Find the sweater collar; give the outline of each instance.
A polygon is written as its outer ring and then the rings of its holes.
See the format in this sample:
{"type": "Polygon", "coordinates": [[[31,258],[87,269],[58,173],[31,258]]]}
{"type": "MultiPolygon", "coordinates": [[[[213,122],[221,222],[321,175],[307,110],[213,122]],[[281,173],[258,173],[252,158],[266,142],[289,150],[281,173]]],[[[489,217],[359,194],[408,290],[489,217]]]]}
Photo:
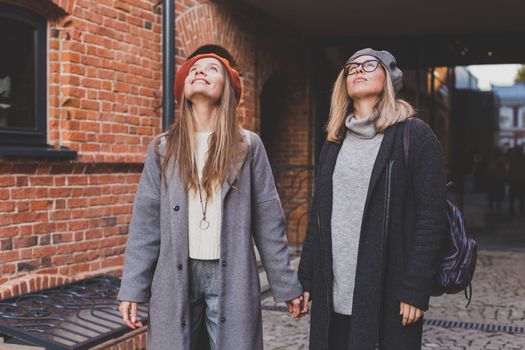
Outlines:
{"type": "Polygon", "coordinates": [[[370,139],[376,136],[377,132],[374,125],[375,120],[377,119],[378,114],[375,110],[370,116],[360,119],[356,119],[354,115],[352,114],[346,117],[345,124],[349,134],[358,138],[365,139],[370,139]]]}

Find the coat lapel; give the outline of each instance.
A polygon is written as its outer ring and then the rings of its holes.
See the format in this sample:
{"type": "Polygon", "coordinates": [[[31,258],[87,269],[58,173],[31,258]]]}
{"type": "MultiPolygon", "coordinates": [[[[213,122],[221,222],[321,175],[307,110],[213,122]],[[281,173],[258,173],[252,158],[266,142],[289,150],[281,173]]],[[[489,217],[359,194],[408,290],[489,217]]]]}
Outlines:
{"type": "Polygon", "coordinates": [[[167,174],[168,192],[170,204],[172,208],[176,206],[183,208],[187,208],[187,192],[184,187],[180,179],[176,163],[175,162],[175,166],[172,165],[174,161],[172,156],[169,164],[167,168],[167,174]]]}
{"type": "Polygon", "coordinates": [[[320,171],[319,179],[321,183],[319,188],[321,189],[319,199],[320,203],[320,208],[327,208],[329,216],[331,217],[333,195],[332,193],[333,183],[333,174],[335,167],[338,155],[342,146],[342,143],[329,142],[327,145],[329,148],[326,154],[325,160],[320,171]]]}
{"type": "Polygon", "coordinates": [[[333,190],[333,179],[332,179],[338,155],[342,146],[342,143],[327,142],[326,146],[329,147],[326,153],[325,159],[319,170],[319,175],[318,177],[319,185],[317,189],[320,220],[321,249],[323,249],[326,260],[326,274],[329,279],[328,283],[331,285],[333,276],[332,273],[332,257],[331,220],[332,212],[333,190]]]}
{"type": "Polygon", "coordinates": [[[396,139],[398,124],[396,124],[388,128],[385,132],[373,167],[370,180],[364,209],[364,213],[367,212],[371,197],[379,180],[384,172],[393,152],[393,147],[396,139]]]}
{"type": "Polygon", "coordinates": [[[245,133],[243,133],[242,140],[239,145],[239,151],[237,159],[230,172],[227,179],[223,182],[221,190],[221,199],[223,203],[226,196],[232,187],[235,187],[235,181],[240,177],[241,171],[245,161],[247,160],[250,152],[250,147],[249,140],[247,140],[248,135],[245,133]]]}

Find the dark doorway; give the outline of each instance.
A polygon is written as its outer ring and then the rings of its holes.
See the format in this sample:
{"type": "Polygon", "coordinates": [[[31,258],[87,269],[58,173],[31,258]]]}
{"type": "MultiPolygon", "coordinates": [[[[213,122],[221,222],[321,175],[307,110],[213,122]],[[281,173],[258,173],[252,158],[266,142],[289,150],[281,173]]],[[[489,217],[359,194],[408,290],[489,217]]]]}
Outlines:
{"type": "Polygon", "coordinates": [[[290,90],[289,81],[283,73],[278,72],[273,74],[267,81],[263,87],[260,100],[261,120],[261,137],[266,148],[269,159],[272,164],[282,164],[288,161],[285,156],[286,151],[282,148],[288,144],[283,138],[290,134],[290,130],[284,130],[290,126],[285,126],[286,117],[286,109],[288,105],[290,90]]]}

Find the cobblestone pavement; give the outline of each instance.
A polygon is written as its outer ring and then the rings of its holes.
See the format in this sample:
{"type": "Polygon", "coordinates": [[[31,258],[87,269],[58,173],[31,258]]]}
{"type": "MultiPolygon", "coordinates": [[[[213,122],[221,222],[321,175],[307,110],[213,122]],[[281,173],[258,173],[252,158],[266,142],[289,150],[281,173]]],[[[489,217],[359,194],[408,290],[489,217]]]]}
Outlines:
{"type": "MultiPolygon", "coordinates": [[[[507,349],[525,349],[525,251],[504,251],[484,250],[479,252],[477,269],[473,286],[473,299],[469,307],[465,310],[465,297],[461,294],[443,296],[431,299],[430,309],[425,315],[426,323],[424,329],[422,350],[447,349],[453,350],[460,349],[484,350],[507,349]],[[431,325],[434,321],[438,325],[431,325]]],[[[263,323],[265,350],[288,349],[308,349],[309,317],[297,321],[292,319],[284,310],[284,304],[276,305],[270,297],[263,300],[263,323]]]]}

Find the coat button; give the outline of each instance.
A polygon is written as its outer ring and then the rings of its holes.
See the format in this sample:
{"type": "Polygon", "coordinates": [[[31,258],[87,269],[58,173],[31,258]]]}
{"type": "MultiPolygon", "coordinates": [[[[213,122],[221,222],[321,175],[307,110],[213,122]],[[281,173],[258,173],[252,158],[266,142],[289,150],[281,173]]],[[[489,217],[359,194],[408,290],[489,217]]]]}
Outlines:
{"type": "Polygon", "coordinates": [[[177,268],[179,269],[177,270],[182,270],[183,269],[183,265],[181,264],[179,264],[177,268]]]}
{"type": "Polygon", "coordinates": [[[180,207],[177,205],[173,207],[174,212],[175,211],[179,211],[180,207]]]}
{"type": "Polygon", "coordinates": [[[226,321],[225,317],[221,317],[220,321],[222,322],[220,323],[224,323],[226,321]]]}
{"type": "Polygon", "coordinates": [[[225,260],[222,261],[222,265],[224,268],[227,264],[225,260]]]}

